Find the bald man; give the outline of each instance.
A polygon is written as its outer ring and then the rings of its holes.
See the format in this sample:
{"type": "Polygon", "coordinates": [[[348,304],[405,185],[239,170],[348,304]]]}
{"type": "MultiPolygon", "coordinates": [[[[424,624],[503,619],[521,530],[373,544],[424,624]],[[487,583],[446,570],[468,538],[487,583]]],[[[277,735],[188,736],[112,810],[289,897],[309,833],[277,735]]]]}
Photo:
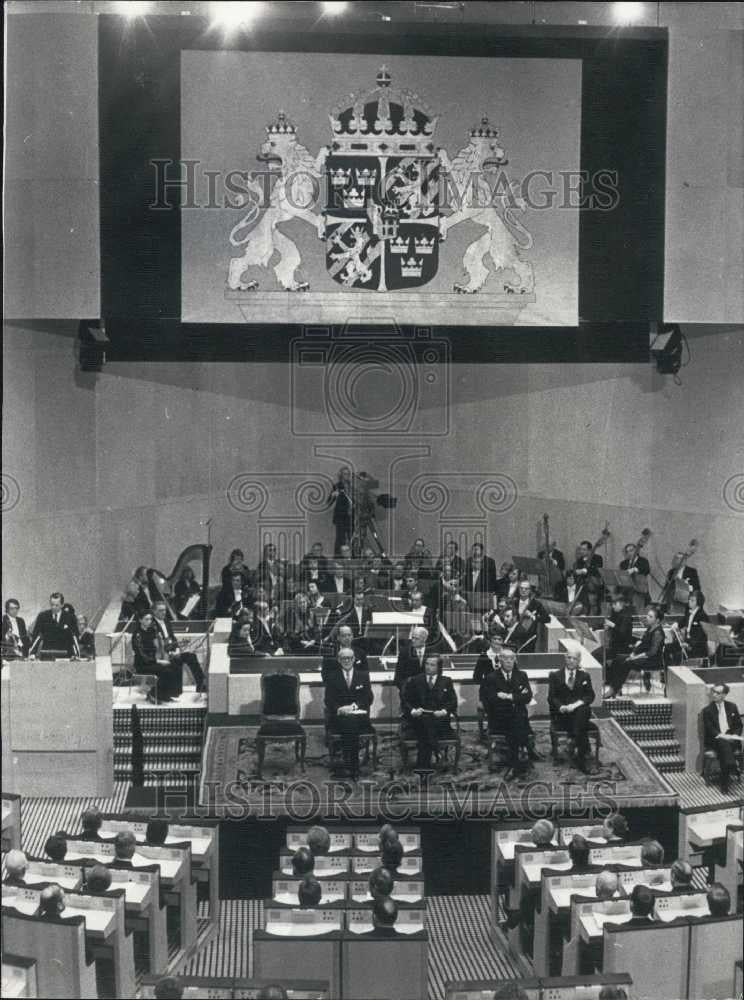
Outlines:
{"type": "Polygon", "coordinates": [[[11,886],[25,886],[25,875],[27,870],[28,864],[26,856],[21,850],[13,849],[6,854],[5,863],[5,874],[4,883],[11,886]]]}
{"type": "Polygon", "coordinates": [[[433,645],[429,645],[429,631],[425,628],[420,626],[413,629],[410,644],[400,651],[395,669],[394,682],[398,688],[402,692],[409,679],[424,672],[424,667],[427,656],[434,655],[436,651],[433,645]]]}
{"type": "Polygon", "coordinates": [[[598,874],[595,881],[595,892],[597,900],[607,900],[613,898],[618,891],[619,887],[619,881],[617,875],[613,872],[605,870],[598,874]]]}
{"type": "Polygon", "coordinates": [[[555,832],[553,823],[549,820],[543,818],[536,821],[531,830],[531,836],[534,843],[537,847],[547,847],[554,846],[554,834],[555,832]]]}

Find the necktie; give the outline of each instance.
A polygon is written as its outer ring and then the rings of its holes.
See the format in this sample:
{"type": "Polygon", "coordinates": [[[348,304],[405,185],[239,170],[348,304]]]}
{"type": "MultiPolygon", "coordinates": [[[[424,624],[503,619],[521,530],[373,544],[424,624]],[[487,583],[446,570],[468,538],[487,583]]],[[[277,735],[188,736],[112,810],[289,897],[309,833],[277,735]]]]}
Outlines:
{"type": "Polygon", "coordinates": [[[60,613],[56,612],[54,614],[54,621],[57,625],[59,622],[59,614],[60,613]]]}
{"type": "Polygon", "coordinates": [[[567,682],[569,688],[573,690],[574,684],[574,670],[569,670],[567,682]]]}
{"type": "Polygon", "coordinates": [[[431,690],[432,689],[433,689],[435,681],[435,678],[431,675],[428,679],[428,684],[431,690]]]}
{"type": "Polygon", "coordinates": [[[345,670],[345,676],[347,688],[350,688],[351,684],[352,676],[352,670],[345,670]]]}
{"type": "Polygon", "coordinates": [[[417,653],[419,661],[420,663],[421,661],[422,663],[424,650],[423,647],[420,647],[417,653]]]}

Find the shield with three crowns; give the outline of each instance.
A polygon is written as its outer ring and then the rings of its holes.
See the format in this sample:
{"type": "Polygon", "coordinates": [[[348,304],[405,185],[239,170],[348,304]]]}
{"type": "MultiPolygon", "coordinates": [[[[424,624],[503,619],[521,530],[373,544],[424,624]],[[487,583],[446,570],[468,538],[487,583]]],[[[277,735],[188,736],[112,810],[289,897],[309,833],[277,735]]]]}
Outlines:
{"type": "Polygon", "coordinates": [[[326,241],[326,267],[332,278],[344,287],[384,292],[424,287],[437,273],[439,241],[439,163],[431,137],[437,120],[420,107],[420,98],[408,91],[391,91],[389,74],[383,66],[377,77],[377,88],[353,100],[353,105],[330,116],[334,134],[330,155],[326,158],[326,205],[324,213],[326,241]]]}

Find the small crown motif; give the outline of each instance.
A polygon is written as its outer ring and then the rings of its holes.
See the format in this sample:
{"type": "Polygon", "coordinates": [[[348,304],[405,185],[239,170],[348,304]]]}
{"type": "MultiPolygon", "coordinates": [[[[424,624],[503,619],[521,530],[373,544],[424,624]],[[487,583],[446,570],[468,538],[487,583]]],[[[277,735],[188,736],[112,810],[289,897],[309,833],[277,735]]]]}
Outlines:
{"type": "Polygon", "coordinates": [[[489,123],[488,117],[484,115],[481,120],[480,124],[473,127],[470,132],[471,137],[484,138],[497,138],[499,134],[498,129],[493,126],[489,123]]]}
{"type": "Polygon", "coordinates": [[[364,168],[362,170],[356,169],[355,172],[357,180],[357,184],[361,187],[369,187],[375,185],[377,178],[377,171],[364,168]]]}
{"type": "Polygon", "coordinates": [[[432,239],[428,241],[425,235],[420,238],[415,239],[415,251],[420,254],[426,254],[431,255],[433,252],[435,241],[434,237],[430,238],[432,239]]]}
{"type": "Polygon", "coordinates": [[[359,208],[364,206],[364,194],[355,187],[352,187],[351,190],[344,194],[344,206],[348,208],[359,208]]]}
{"type": "Polygon", "coordinates": [[[400,235],[395,239],[391,240],[390,245],[391,254],[403,254],[407,253],[408,249],[409,240],[400,235]]]}
{"type": "Polygon", "coordinates": [[[289,122],[284,111],[280,111],[275,121],[266,126],[266,132],[271,135],[295,135],[297,130],[296,126],[289,122]]]}
{"type": "Polygon", "coordinates": [[[423,259],[417,259],[412,256],[406,260],[401,261],[401,274],[405,277],[421,277],[423,265],[423,259]]]}
{"type": "Polygon", "coordinates": [[[351,180],[351,168],[344,170],[341,166],[336,169],[330,171],[331,181],[333,187],[344,187],[351,180]]]}

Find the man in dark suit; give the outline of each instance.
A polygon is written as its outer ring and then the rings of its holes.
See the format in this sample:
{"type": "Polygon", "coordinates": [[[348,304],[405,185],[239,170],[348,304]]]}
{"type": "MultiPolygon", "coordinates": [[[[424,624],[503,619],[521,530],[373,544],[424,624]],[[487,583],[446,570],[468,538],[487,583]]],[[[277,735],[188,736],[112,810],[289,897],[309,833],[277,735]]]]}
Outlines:
{"type": "Polygon", "coordinates": [[[692,590],[701,590],[700,579],[696,569],[686,564],[682,565],[686,557],[685,552],[677,552],[674,557],[673,564],[667,575],[667,581],[671,581],[675,577],[687,583],[692,590]]]}
{"type": "Polygon", "coordinates": [[[323,657],[321,663],[321,678],[325,684],[328,677],[338,665],[339,654],[346,649],[350,650],[354,656],[354,670],[368,672],[369,669],[367,655],[358,643],[355,644],[351,627],[347,625],[341,625],[335,632],[335,636],[330,642],[323,645],[323,657]]]}
{"type": "MultiPolygon", "coordinates": [[[[534,589],[529,580],[520,580],[519,584],[518,593],[513,605],[517,619],[527,628],[529,633],[528,638],[532,638],[533,633],[537,637],[538,624],[546,624],[551,617],[542,604],[534,595],[534,589]]],[[[534,651],[534,644],[531,650],[534,651]]]]}
{"type": "Polygon", "coordinates": [[[645,885],[638,884],[633,887],[630,897],[631,919],[625,923],[625,926],[647,926],[653,924],[654,920],[652,915],[655,899],[653,891],[645,885]]]}
{"type": "Polygon", "coordinates": [[[322,581],[321,590],[325,593],[341,595],[351,595],[352,589],[352,578],[345,574],[342,564],[338,561],[332,561],[329,566],[329,573],[322,581]]]}
{"type": "Polygon", "coordinates": [[[491,594],[495,592],[497,576],[495,561],[490,557],[484,555],[484,546],[480,543],[474,543],[471,549],[471,555],[466,561],[462,584],[464,590],[469,593],[486,594],[491,594]]]}
{"type": "Polygon", "coordinates": [[[648,577],[650,574],[650,565],[647,559],[641,555],[637,553],[637,548],[635,544],[631,543],[624,546],[624,558],[619,565],[619,569],[634,576],[639,575],[648,577]]]}
{"type": "Polygon", "coordinates": [[[453,735],[449,718],[457,713],[457,698],[451,679],[443,675],[443,658],[435,654],[426,656],[423,672],[415,675],[407,681],[404,691],[404,704],[407,721],[414,731],[418,742],[417,755],[417,770],[430,770],[432,754],[438,739],[453,735]]]}
{"type": "Polygon", "coordinates": [[[591,541],[585,540],[580,543],[576,560],[573,567],[574,575],[578,583],[585,585],[585,591],[589,614],[597,614],[602,599],[603,583],[599,572],[603,566],[603,558],[596,553],[592,553],[593,547],[591,541]]]}
{"type": "Polygon", "coordinates": [[[69,658],[79,656],[76,614],[71,605],[65,603],[63,593],[55,592],[50,595],[50,609],[39,613],[34,626],[30,650],[32,654],[40,655],[46,652],[56,651],[69,658]]]}
{"type": "Polygon", "coordinates": [[[527,765],[528,757],[521,752],[528,750],[530,734],[527,706],[532,699],[532,690],[526,673],[516,667],[516,654],[512,649],[503,648],[499,655],[499,667],[485,677],[480,690],[481,699],[487,714],[489,733],[506,736],[510,755],[510,769],[513,774],[521,773],[527,765]]]}
{"type": "Polygon", "coordinates": [[[448,560],[454,575],[459,577],[464,570],[464,562],[458,553],[458,543],[451,540],[446,543],[443,553],[437,561],[435,568],[441,572],[444,562],[448,560]]]}
{"type": "Polygon", "coordinates": [[[2,619],[2,652],[3,658],[25,658],[28,654],[30,644],[25,621],[19,616],[20,602],[14,598],[10,598],[5,603],[5,613],[2,619]]]}
{"type": "Polygon", "coordinates": [[[394,682],[403,696],[403,690],[408,680],[415,675],[423,673],[427,656],[435,653],[428,646],[429,633],[427,629],[422,626],[415,626],[412,631],[412,635],[410,643],[400,650],[395,669],[394,682]]]}
{"type": "Polygon", "coordinates": [[[172,662],[176,665],[180,662],[186,666],[192,675],[197,692],[203,692],[206,688],[206,683],[203,671],[195,653],[191,652],[181,652],[171,623],[166,616],[166,604],[159,601],[154,603],[152,609],[155,627],[159,630],[167,653],[172,662]]]}
{"type": "Polygon", "coordinates": [[[742,734],[742,718],[736,705],[731,701],[725,700],[729,690],[728,684],[718,683],[712,688],[711,703],[702,711],[704,750],[715,752],[720,765],[722,790],[728,793],[732,778],[739,775],[734,752],[741,748],[742,744],[740,738],[742,734]]]}
{"type": "Polygon", "coordinates": [[[629,655],[620,654],[615,657],[611,668],[607,672],[608,683],[617,697],[621,694],[623,686],[631,670],[643,670],[644,685],[647,691],[651,690],[651,670],[663,670],[665,637],[662,623],[664,615],[659,605],[650,605],[646,612],[646,630],[629,655]]]}
{"type": "Polygon", "coordinates": [[[582,770],[586,770],[586,760],[589,749],[587,733],[590,722],[590,706],[596,698],[589,673],[579,668],[580,658],[577,653],[566,653],[564,667],[549,674],[549,684],[548,703],[551,715],[551,724],[555,728],[569,733],[574,741],[577,766],[582,770]]]}
{"type": "Polygon", "coordinates": [[[342,545],[350,542],[353,534],[356,499],[354,492],[354,483],[350,467],[344,466],[339,470],[338,479],[334,486],[330,496],[329,505],[333,504],[333,513],[332,520],[335,531],[334,554],[338,555],[342,545]]]}
{"type": "Polygon", "coordinates": [[[355,590],[351,607],[343,611],[337,621],[336,627],[345,625],[351,628],[354,639],[359,639],[364,636],[367,625],[372,619],[372,612],[363,592],[363,586],[355,590]]]}
{"type": "Polygon", "coordinates": [[[325,709],[328,728],[340,735],[344,762],[352,780],[357,780],[359,775],[359,734],[370,730],[369,710],[373,700],[373,695],[368,672],[355,669],[355,658],[353,650],[346,648],[339,651],[337,668],[329,673],[325,682],[325,709]]]}
{"type": "MultiPolygon", "coordinates": [[[[612,598],[612,610],[604,622],[605,631],[608,638],[606,646],[606,654],[609,673],[616,657],[628,654],[633,641],[633,618],[625,594],[621,591],[617,591],[612,598]]],[[[614,690],[609,688],[610,693],[614,696],[614,690]]]]}

